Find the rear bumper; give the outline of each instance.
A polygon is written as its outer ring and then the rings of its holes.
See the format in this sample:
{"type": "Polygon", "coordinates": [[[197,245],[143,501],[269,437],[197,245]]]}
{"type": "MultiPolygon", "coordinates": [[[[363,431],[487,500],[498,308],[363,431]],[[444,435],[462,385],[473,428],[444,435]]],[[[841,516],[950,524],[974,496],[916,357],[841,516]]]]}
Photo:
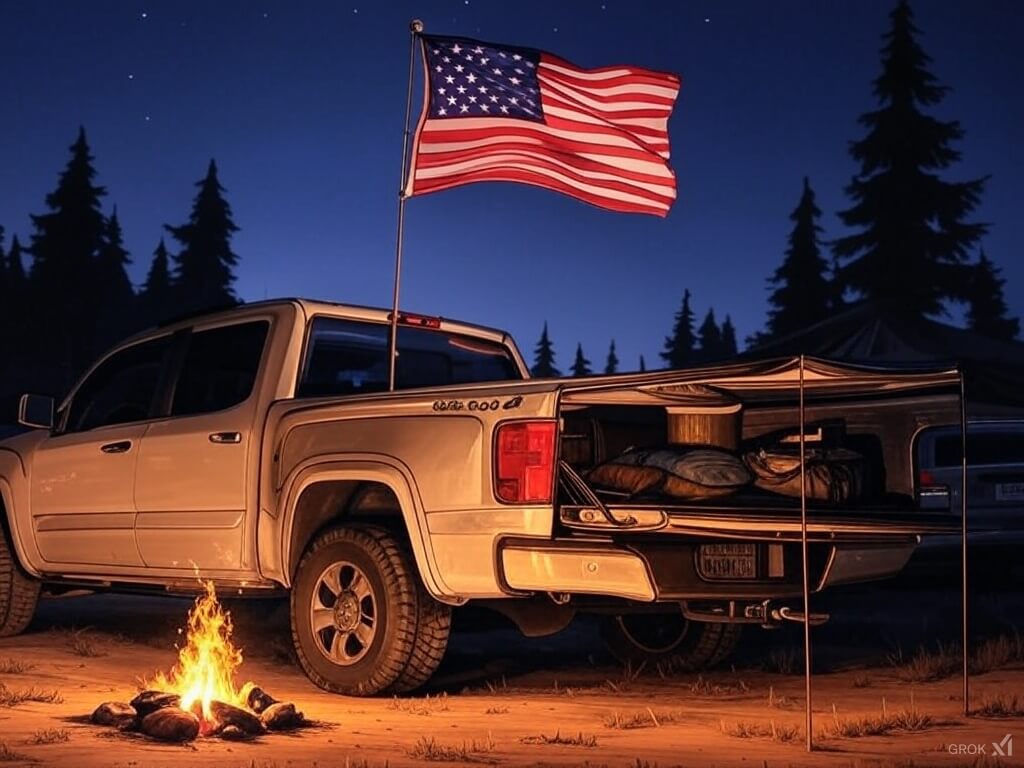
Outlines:
{"type": "MultiPolygon", "coordinates": [[[[642,602],[676,602],[686,600],[747,600],[758,601],[794,597],[802,594],[802,559],[799,543],[756,543],[757,572],[755,577],[742,579],[715,579],[702,576],[699,560],[700,542],[683,540],[633,541],[628,542],[518,539],[504,539],[499,546],[498,561],[504,585],[512,594],[547,593],[563,598],[575,595],[600,596],[642,602]]],[[[906,540],[880,544],[839,544],[816,542],[809,544],[808,557],[811,590],[816,592],[830,586],[888,578],[900,572],[914,551],[915,540],[906,540]]]]}

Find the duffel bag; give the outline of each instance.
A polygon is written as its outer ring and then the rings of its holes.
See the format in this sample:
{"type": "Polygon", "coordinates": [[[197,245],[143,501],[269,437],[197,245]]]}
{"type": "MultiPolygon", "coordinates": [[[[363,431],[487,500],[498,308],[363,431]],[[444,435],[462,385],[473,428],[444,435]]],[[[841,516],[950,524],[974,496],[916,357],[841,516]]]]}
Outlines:
{"type": "MultiPolygon", "coordinates": [[[[806,491],[808,499],[840,503],[858,499],[863,495],[865,486],[865,460],[859,453],[843,448],[810,448],[805,451],[806,472],[806,491]]],[[[763,449],[745,454],[744,461],[753,474],[755,486],[765,490],[787,496],[800,498],[801,493],[800,455],[798,449],[763,449]]]]}

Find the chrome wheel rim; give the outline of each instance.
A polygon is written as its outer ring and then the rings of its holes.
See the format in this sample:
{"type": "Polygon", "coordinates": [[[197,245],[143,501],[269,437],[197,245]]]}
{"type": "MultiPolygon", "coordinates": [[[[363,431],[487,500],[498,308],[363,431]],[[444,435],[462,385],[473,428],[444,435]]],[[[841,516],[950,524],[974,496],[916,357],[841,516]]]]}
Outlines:
{"type": "Polygon", "coordinates": [[[358,662],[365,656],[372,644],[377,632],[378,616],[376,600],[369,581],[362,569],[349,561],[340,561],[327,566],[317,579],[312,595],[310,609],[310,622],[315,643],[319,652],[333,663],[342,666],[349,666],[358,662]]]}

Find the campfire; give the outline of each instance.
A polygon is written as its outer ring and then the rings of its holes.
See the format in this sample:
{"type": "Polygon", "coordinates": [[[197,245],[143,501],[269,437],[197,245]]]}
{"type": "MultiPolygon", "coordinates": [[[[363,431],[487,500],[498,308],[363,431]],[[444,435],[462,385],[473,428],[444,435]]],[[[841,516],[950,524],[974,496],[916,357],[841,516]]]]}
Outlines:
{"type": "Polygon", "coordinates": [[[198,737],[215,736],[226,739],[251,738],[267,731],[290,730],[308,723],[292,703],[279,702],[251,681],[235,688],[236,673],[243,660],[242,651],[232,643],[232,625],[229,613],[225,612],[219,602],[212,581],[204,583],[205,593],[198,598],[189,613],[185,641],[179,651],[178,661],[168,675],[161,673],[146,683],[145,688],[130,703],[108,702],[101,704],[92,715],[92,722],[126,731],[140,732],[153,738],[171,741],[189,741],[198,737]]]}

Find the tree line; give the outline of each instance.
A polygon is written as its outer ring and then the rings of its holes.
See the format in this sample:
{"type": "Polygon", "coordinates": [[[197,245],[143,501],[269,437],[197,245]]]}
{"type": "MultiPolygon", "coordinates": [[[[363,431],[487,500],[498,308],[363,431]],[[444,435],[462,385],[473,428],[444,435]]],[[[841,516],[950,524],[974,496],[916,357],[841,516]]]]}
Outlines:
{"type": "Polygon", "coordinates": [[[136,290],[126,271],[133,258],[125,247],[116,204],[105,213],[102,203],[108,191],[96,183],[96,168],[83,127],[69,150],[71,155],[52,192],[45,197],[45,212],[31,216],[31,235],[26,245],[15,235],[8,246],[0,226],[0,351],[8,372],[3,383],[8,395],[27,388],[59,394],[65,392],[97,355],[125,336],[182,314],[238,303],[233,287],[238,256],[231,249],[231,237],[238,230],[218,179],[216,163],[211,159],[184,224],[163,227],[175,246],[170,251],[163,236],[159,236],[145,282],[136,290]]]}
{"type": "MultiPolygon", "coordinates": [[[[768,279],[769,311],[764,328],[745,340],[752,347],[802,331],[837,314],[853,302],[868,301],[895,320],[947,314],[950,306],[963,306],[969,330],[999,340],[1016,340],[1020,330],[1019,319],[1009,315],[1001,272],[980,245],[989,225],[969,220],[980,202],[987,177],[960,182],[939,177],[962,157],[954,144],[965,136],[958,121],[942,121],[926,112],[938,106],[948,91],[927,68],[932,61],[917,41],[918,30],[908,0],[901,0],[890,14],[891,26],[883,38],[880,75],[872,82],[877,108],[859,116],[866,135],[850,143],[849,150],[860,169],[844,190],[852,203],[838,215],[850,232],[830,241],[823,240],[821,217],[809,179],[804,177],[798,203],[790,215],[793,224],[781,264],[768,279]]],[[[720,327],[711,308],[697,331],[688,289],[660,356],[667,367],[679,367],[730,358],[737,353],[735,332],[728,314],[720,327]]],[[[538,376],[559,375],[546,323],[535,353],[533,371],[538,376]]],[[[579,344],[571,374],[584,376],[592,371],[579,344]]],[[[613,373],[617,366],[607,365],[604,372],[613,373]]]]}

